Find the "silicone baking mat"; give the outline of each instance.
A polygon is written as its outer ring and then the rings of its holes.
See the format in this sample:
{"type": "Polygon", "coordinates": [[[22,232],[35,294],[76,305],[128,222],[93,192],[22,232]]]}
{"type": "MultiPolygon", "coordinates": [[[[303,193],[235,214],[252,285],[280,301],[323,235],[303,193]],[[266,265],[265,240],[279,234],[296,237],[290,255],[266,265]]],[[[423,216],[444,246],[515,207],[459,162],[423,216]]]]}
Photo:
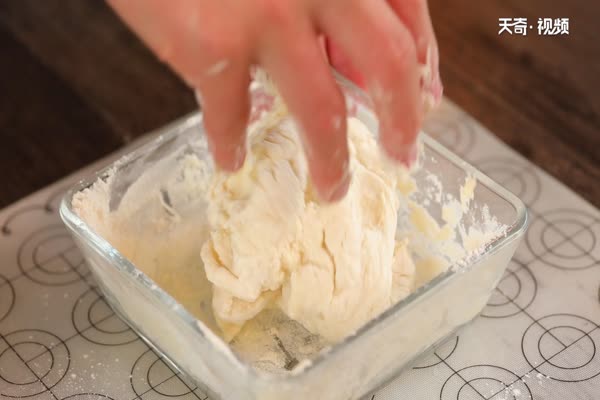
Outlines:
{"type": "MultiPolygon", "coordinates": [[[[478,319],[387,386],[368,396],[367,400],[431,399],[450,400],[543,400],[600,399],[600,212],[561,184],[502,144],[460,109],[446,101],[425,128],[430,134],[520,197],[529,206],[532,222],[528,232],[498,287],[478,319]]],[[[204,393],[166,363],[111,311],[96,288],[83,260],[57,215],[58,205],[64,191],[80,177],[107,163],[106,159],[28,197],[0,212],[0,398],[99,400],[126,400],[209,399],[204,393]]]]}

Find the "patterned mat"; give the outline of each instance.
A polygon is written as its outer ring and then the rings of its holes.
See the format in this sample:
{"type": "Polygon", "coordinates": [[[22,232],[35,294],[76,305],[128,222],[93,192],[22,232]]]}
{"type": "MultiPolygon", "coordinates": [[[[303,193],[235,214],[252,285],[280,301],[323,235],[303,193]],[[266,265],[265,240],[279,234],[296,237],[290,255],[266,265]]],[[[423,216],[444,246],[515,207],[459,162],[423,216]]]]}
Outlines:
{"type": "MultiPolygon", "coordinates": [[[[368,400],[430,399],[451,400],[534,400],[600,399],[600,227],[600,212],[561,184],[502,144],[491,134],[451,103],[445,101],[440,111],[427,123],[426,129],[432,136],[516,194],[528,205],[532,218],[530,229],[484,311],[476,321],[387,386],[368,396],[368,400]]],[[[0,211],[0,398],[99,400],[124,400],[209,399],[184,376],[173,370],[112,312],[97,289],[83,260],[57,215],[58,203],[65,189],[81,177],[107,163],[107,158],[0,211]]]]}

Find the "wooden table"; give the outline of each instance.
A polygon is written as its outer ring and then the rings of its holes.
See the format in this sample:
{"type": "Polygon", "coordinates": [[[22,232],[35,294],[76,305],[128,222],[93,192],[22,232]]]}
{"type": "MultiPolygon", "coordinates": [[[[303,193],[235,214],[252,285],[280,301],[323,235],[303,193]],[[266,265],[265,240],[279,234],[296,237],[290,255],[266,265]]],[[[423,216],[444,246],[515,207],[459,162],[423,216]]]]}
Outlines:
{"type": "MultiPolygon", "coordinates": [[[[194,99],[182,82],[153,56],[99,0],[5,0],[0,2],[0,172],[0,207],[7,205],[116,149],[142,133],[158,127],[194,109],[194,99]]],[[[442,73],[447,95],[519,152],[565,183],[596,206],[600,206],[600,52],[599,38],[600,3],[587,0],[574,0],[562,2],[505,0],[501,1],[431,0],[431,10],[441,49],[442,73]],[[535,28],[538,17],[570,17],[570,36],[538,36],[535,28]],[[526,17],[534,27],[526,36],[498,35],[498,17],[526,17]]]]}

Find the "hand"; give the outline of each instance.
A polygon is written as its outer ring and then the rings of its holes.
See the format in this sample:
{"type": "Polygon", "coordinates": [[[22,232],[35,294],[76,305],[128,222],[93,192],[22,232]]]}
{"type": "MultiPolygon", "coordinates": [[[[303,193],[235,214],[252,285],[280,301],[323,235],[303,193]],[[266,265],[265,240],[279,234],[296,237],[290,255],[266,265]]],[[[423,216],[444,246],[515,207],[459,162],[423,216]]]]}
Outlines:
{"type": "Polygon", "coordinates": [[[389,157],[408,165],[416,158],[415,140],[422,120],[424,95],[431,94],[437,99],[442,95],[438,69],[438,51],[425,0],[232,0],[108,0],[112,6],[162,60],[168,63],[183,79],[201,95],[205,126],[213,155],[217,164],[225,170],[234,171],[242,165],[245,155],[245,132],[249,114],[249,68],[253,65],[261,65],[273,79],[302,131],[312,179],[321,197],[328,202],[344,197],[350,182],[344,98],[333,78],[319,41],[322,34],[328,38],[327,48],[332,64],[368,90],[374,102],[379,119],[381,142],[389,157]],[[422,64],[430,65],[430,74],[422,78],[422,64]]]}

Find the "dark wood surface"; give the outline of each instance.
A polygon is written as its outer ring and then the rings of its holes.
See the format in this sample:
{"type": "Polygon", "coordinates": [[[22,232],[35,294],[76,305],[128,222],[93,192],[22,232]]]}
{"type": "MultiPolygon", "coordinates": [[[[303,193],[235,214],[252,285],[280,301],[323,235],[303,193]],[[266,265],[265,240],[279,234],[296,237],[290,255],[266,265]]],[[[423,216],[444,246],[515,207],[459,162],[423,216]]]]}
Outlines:
{"type": "MultiPolygon", "coordinates": [[[[0,169],[0,207],[7,205],[116,149],[136,137],[193,110],[195,105],[192,95],[182,82],[150,53],[111,12],[103,2],[96,0],[4,0],[0,2],[0,169]]],[[[516,150],[565,183],[596,206],[600,206],[600,32],[600,3],[583,0],[556,2],[537,0],[519,1],[431,0],[430,6],[441,49],[441,69],[447,95],[516,150]],[[498,17],[527,17],[534,27],[538,17],[569,17],[570,36],[538,36],[533,30],[525,37],[498,35],[498,17]]]]}

